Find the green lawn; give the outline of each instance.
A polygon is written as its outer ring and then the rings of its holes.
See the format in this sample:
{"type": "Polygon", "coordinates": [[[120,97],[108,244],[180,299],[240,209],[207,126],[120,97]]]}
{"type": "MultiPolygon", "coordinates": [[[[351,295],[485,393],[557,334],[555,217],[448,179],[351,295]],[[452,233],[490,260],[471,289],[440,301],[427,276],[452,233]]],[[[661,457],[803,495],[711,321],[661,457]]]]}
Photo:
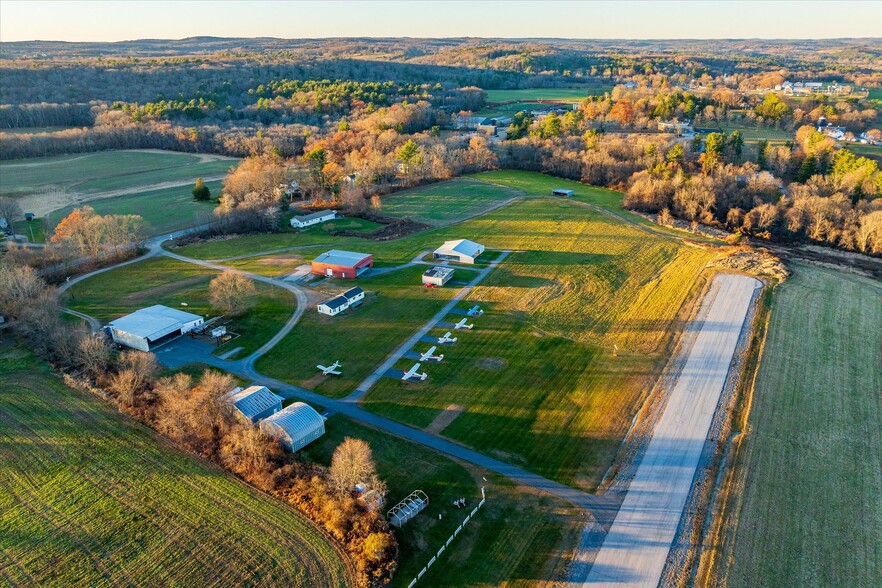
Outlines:
{"type": "Polygon", "coordinates": [[[105,151],[88,154],[40,158],[0,162],[0,194],[7,196],[22,196],[36,193],[50,186],[71,192],[84,194],[139,187],[148,188],[158,183],[178,180],[182,181],[205,177],[222,175],[237,162],[230,160],[201,162],[198,155],[171,152],[105,151]]]}
{"type": "Polygon", "coordinates": [[[861,144],[857,143],[846,144],[846,148],[857,155],[873,159],[882,164],[882,146],[861,144]]]}
{"type": "Polygon", "coordinates": [[[762,140],[773,141],[783,141],[794,140],[794,134],[788,130],[745,124],[723,123],[716,128],[710,127],[717,132],[723,132],[730,134],[736,130],[740,131],[745,141],[750,142],[754,142],[762,140]]]}
{"type": "Polygon", "coordinates": [[[882,427],[882,286],[875,281],[812,266],[795,265],[793,276],[776,289],[767,341],[756,381],[743,453],[739,458],[735,511],[727,526],[731,534],[722,558],[727,586],[882,586],[882,427]]]}
{"type": "Polygon", "coordinates": [[[236,585],[339,586],[351,583],[344,557],[326,535],[293,509],[254,490],[215,466],[179,451],[153,433],[92,395],[66,387],[58,376],[7,341],[0,343],[0,545],[3,555],[2,571],[5,582],[12,586],[236,585]]]}
{"type": "MultiPolygon", "coordinates": [[[[536,198],[521,201],[456,227],[465,235],[477,234],[486,246],[516,251],[459,305],[462,310],[480,302],[488,314],[474,319],[475,330],[457,333],[460,341],[444,350],[444,362],[423,364],[430,377],[426,382],[404,384],[392,379],[381,379],[364,400],[365,408],[419,427],[426,427],[449,406],[458,405],[465,410],[443,429],[443,435],[546,476],[590,490],[594,488],[610,462],[644,394],[668,358],[669,346],[680,325],[678,313],[700,284],[705,263],[715,255],[709,250],[686,247],[676,240],[644,232],[574,202],[536,198]],[[619,348],[618,358],[611,353],[614,344],[619,348]]],[[[450,315],[448,322],[457,322],[461,315],[450,315]]],[[[437,336],[449,329],[438,328],[431,334],[437,336]]],[[[404,359],[397,367],[409,367],[404,359]]],[[[428,344],[417,345],[422,352],[428,344]]]]}
{"type": "Polygon", "coordinates": [[[62,126],[51,126],[47,127],[31,127],[9,128],[0,128],[0,133],[15,134],[22,135],[27,134],[50,133],[62,131],[82,127],[62,126]]]}
{"type": "Polygon", "coordinates": [[[570,88],[536,88],[505,90],[485,90],[488,103],[495,103],[516,101],[523,102],[542,100],[558,100],[564,102],[579,102],[589,96],[599,96],[612,90],[612,85],[594,85],[570,88]]]}
{"type": "MultiPolygon", "coordinates": [[[[71,287],[66,294],[66,303],[69,307],[107,322],[146,306],[161,304],[174,308],[182,308],[181,304],[186,302],[188,312],[213,316],[208,300],[208,282],[219,273],[213,270],[167,258],[154,258],[96,275],[71,287]]],[[[243,348],[237,355],[242,356],[255,350],[268,340],[287,322],[295,308],[295,300],[288,291],[259,282],[254,282],[258,292],[256,305],[244,315],[235,319],[230,329],[241,336],[218,348],[217,353],[239,347],[243,348]]]]}
{"type": "Polygon", "coordinates": [[[523,195],[520,191],[501,188],[467,177],[444,182],[437,183],[393,193],[382,198],[382,214],[387,215],[411,218],[418,221],[438,226],[453,223],[480,214],[510,198],[519,197],[523,195]]]}
{"type": "MultiPolygon", "coordinates": [[[[303,229],[295,230],[286,222],[280,232],[248,235],[231,239],[221,239],[174,248],[175,253],[199,259],[219,259],[287,248],[313,245],[332,244],[339,249],[342,245],[354,246],[371,242],[359,237],[341,237],[332,235],[334,231],[352,230],[368,232],[379,227],[377,223],[356,218],[341,218],[303,229]]],[[[304,255],[310,255],[307,251],[304,255]]]]}
{"type": "MultiPolygon", "coordinates": [[[[142,216],[148,224],[147,231],[148,236],[160,235],[180,230],[206,222],[217,203],[213,201],[207,202],[198,202],[193,199],[191,186],[154,190],[146,190],[141,193],[91,201],[86,204],[102,215],[115,214],[133,214],[142,216]]],[[[78,205],[71,205],[47,215],[46,221],[51,230],[78,205]]],[[[221,181],[205,182],[214,197],[221,193],[221,181]]]]}
{"type": "MultiPolygon", "coordinates": [[[[334,317],[319,314],[312,304],[292,332],[267,354],[259,359],[256,366],[259,371],[276,378],[312,389],[331,397],[346,396],[401,343],[442,307],[454,292],[453,288],[428,289],[421,285],[420,276],[426,266],[417,266],[373,278],[359,279],[356,283],[368,293],[363,304],[334,317]],[[327,365],[337,360],[342,362],[343,376],[321,376],[315,367],[319,362],[327,365]]],[[[350,280],[335,279],[323,286],[318,299],[324,299],[357,284],[350,280]]]]}
{"type": "Polygon", "coordinates": [[[455,529],[467,513],[452,506],[452,501],[460,497],[468,498],[469,512],[480,498],[480,486],[485,485],[488,495],[486,504],[419,583],[429,586],[484,586],[517,585],[524,579],[546,579],[563,550],[570,548],[584,521],[569,506],[546,495],[539,495],[514,486],[507,479],[476,468],[470,469],[427,448],[375,430],[338,415],[328,418],[327,434],[301,452],[303,458],[327,465],[336,446],[347,436],[363,439],[372,446],[380,475],[388,484],[387,504],[383,508],[384,512],[415,489],[421,489],[429,496],[429,507],[396,533],[400,550],[399,567],[392,586],[407,586],[455,529]]]}

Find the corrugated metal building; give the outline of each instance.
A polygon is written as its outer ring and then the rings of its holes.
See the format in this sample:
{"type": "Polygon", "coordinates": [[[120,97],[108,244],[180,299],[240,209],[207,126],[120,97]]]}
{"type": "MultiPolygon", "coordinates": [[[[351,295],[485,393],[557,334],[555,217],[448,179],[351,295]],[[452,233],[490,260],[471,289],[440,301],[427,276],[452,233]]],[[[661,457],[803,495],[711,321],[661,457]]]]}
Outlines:
{"type": "Polygon", "coordinates": [[[292,217],[290,223],[293,228],[303,228],[331,220],[336,219],[336,211],[332,210],[322,210],[310,214],[297,216],[292,217]]]}
{"type": "Polygon", "coordinates": [[[110,322],[107,327],[114,342],[139,350],[148,351],[155,344],[173,337],[190,332],[203,324],[204,320],[201,316],[160,305],[155,305],[137,311],[110,322]]]}
{"type": "Polygon", "coordinates": [[[275,438],[288,450],[294,452],[298,451],[324,434],[325,430],[324,418],[312,407],[302,402],[295,402],[273,415],[260,421],[260,427],[267,434],[275,438]]]}
{"type": "Polygon", "coordinates": [[[462,263],[474,264],[477,257],[481,255],[484,251],[484,246],[466,239],[447,241],[442,244],[442,246],[435,250],[433,255],[435,259],[440,259],[462,263]]]}
{"type": "Polygon", "coordinates": [[[225,395],[223,399],[239,411],[242,415],[253,423],[277,413],[282,410],[282,398],[272,392],[266,386],[251,386],[245,389],[237,388],[225,395]]]}
{"type": "Polygon", "coordinates": [[[332,250],[324,253],[312,261],[312,273],[331,277],[354,278],[362,274],[373,265],[373,257],[369,254],[338,250],[332,250]]]}

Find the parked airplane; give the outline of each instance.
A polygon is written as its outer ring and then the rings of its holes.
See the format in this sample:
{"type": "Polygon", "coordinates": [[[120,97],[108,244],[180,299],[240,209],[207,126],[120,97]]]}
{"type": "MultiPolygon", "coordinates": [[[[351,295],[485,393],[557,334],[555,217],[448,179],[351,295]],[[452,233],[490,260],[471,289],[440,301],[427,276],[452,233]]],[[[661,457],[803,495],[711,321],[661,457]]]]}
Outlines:
{"type": "Polygon", "coordinates": [[[437,346],[432,346],[428,351],[420,355],[420,360],[423,361],[432,360],[439,361],[443,360],[444,356],[443,354],[439,355],[433,355],[437,348],[437,346]]]}
{"type": "Polygon", "coordinates": [[[427,377],[427,373],[419,373],[418,371],[421,365],[420,363],[416,363],[415,365],[406,372],[404,374],[401,379],[403,381],[407,381],[412,378],[416,378],[423,382],[427,377]]]}
{"type": "Polygon", "coordinates": [[[447,332],[444,336],[438,338],[438,343],[440,344],[449,343],[453,343],[457,341],[457,338],[453,337],[451,337],[451,332],[447,332]]]}
{"type": "Polygon", "coordinates": [[[472,329],[474,326],[474,324],[466,324],[467,320],[468,319],[464,318],[458,322],[454,327],[455,330],[464,329],[472,329]]]}
{"type": "Polygon", "coordinates": [[[484,313],[480,306],[477,305],[467,311],[467,315],[470,316],[483,315],[484,313]]]}
{"type": "Polygon", "coordinates": [[[323,375],[327,375],[331,374],[336,375],[341,375],[342,372],[336,369],[342,366],[339,361],[335,361],[335,363],[330,366],[324,366],[320,364],[316,366],[319,370],[321,370],[323,375]]]}

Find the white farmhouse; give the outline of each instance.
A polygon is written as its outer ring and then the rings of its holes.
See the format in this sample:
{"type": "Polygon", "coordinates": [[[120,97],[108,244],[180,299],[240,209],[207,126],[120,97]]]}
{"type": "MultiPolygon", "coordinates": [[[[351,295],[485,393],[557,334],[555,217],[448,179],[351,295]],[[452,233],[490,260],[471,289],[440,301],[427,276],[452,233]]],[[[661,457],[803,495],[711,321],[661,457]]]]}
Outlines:
{"type": "Polygon", "coordinates": [[[317,311],[322,314],[333,316],[339,314],[349,308],[361,304],[365,297],[365,293],[361,287],[356,287],[348,290],[337,296],[317,305],[317,311]]]}

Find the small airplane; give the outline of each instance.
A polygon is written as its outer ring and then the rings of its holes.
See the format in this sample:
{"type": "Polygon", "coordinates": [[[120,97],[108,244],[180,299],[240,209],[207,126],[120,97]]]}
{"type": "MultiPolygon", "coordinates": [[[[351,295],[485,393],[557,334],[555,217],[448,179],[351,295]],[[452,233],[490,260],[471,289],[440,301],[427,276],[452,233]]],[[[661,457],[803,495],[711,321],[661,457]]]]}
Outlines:
{"type": "Polygon", "coordinates": [[[470,316],[483,315],[484,313],[480,306],[476,305],[467,311],[467,315],[470,316]]]}
{"type": "Polygon", "coordinates": [[[449,343],[453,343],[457,341],[457,338],[453,337],[451,337],[451,332],[448,331],[444,336],[438,338],[438,343],[440,344],[449,343]]]}
{"type": "Polygon", "coordinates": [[[416,364],[406,372],[404,374],[401,379],[401,380],[406,382],[412,378],[416,378],[423,382],[427,377],[427,373],[419,373],[418,371],[421,366],[420,362],[416,364]]]}
{"type": "Polygon", "coordinates": [[[464,329],[472,329],[474,326],[474,324],[466,324],[467,320],[468,319],[464,318],[458,322],[454,327],[455,330],[464,329]]]}
{"type": "Polygon", "coordinates": [[[433,355],[437,348],[437,346],[432,346],[427,352],[420,354],[420,360],[423,361],[432,360],[439,361],[443,360],[444,356],[443,354],[439,355],[433,355]]]}
{"type": "Polygon", "coordinates": [[[319,370],[321,370],[323,375],[327,375],[331,374],[336,375],[341,375],[342,372],[336,369],[342,366],[339,361],[335,361],[335,363],[330,366],[324,366],[320,364],[316,366],[319,370]]]}

